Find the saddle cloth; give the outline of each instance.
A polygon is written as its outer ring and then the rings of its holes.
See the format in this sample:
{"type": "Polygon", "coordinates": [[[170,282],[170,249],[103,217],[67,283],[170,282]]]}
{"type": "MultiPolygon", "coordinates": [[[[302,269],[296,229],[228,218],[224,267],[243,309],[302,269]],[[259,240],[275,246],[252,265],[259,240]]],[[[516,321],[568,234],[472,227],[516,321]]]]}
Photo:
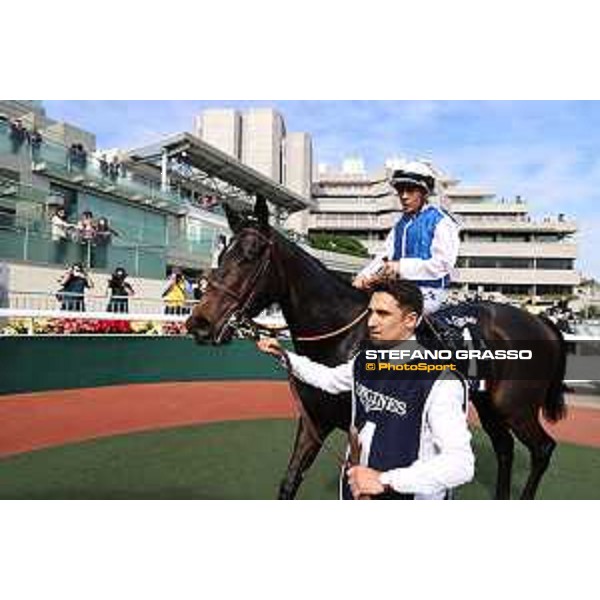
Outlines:
{"type": "MultiPolygon", "coordinates": [[[[473,302],[465,302],[455,305],[448,305],[423,319],[416,331],[417,341],[426,348],[433,350],[449,350],[453,352],[460,350],[483,350],[488,346],[483,336],[481,324],[482,304],[473,302]]],[[[458,372],[468,381],[469,386],[472,391],[478,390],[480,381],[484,376],[476,360],[456,360],[458,372]]]]}

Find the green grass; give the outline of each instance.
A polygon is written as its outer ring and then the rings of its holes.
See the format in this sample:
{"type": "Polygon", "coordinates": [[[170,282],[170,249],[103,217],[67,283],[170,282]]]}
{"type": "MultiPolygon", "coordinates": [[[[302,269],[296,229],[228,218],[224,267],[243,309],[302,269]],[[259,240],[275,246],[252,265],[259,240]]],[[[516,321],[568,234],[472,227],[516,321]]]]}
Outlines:
{"type": "MultiPolygon", "coordinates": [[[[0,498],[26,499],[235,499],[274,499],[292,446],[295,424],[287,419],[222,423],[113,437],[39,451],[0,460],[0,498]]],[[[600,450],[561,444],[556,453],[553,463],[542,484],[539,497],[569,499],[600,498],[600,450]]],[[[468,499],[484,499],[490,497],[494,488],[495,464],[489,441],[476,431],[474,442],[477,459],[477,479],[460,490],[458,497],[468,499]]],[[[337,469],[333,456],[324,452],[310,471],[299,496],[305,499],[334,499],[337,495],[337,469]]],[[[525,481],[528,458],[520,446],[515,457],[515,479],[513,493],[517,494],[525,481]]],[[[344,446],[342,434],[335,434],[332,445],[339,450],[344,446]]]]}

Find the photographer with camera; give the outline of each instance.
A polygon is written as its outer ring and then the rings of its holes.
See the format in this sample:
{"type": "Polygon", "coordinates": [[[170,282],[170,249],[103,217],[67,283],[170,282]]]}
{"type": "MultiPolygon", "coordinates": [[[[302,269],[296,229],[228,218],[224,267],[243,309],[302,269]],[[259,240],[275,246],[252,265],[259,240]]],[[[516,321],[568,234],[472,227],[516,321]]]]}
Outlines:
{"type": "Polygon", "coordinates": [[[58,281],[62,285],[56,296],[58,301],[61,302],[60,310],[70,311],[85,312],[85,302],[84,297],[86,288],[94,288],[93,283],[85,271],[81,263],[75,263],[68,269],[58,281]]]}
{"type": "Polygon", "coordinates": [[[108,282],[107,293],[110,297],[106,312],[123,313],[129,313],[129,297],[134,295],[134,290],[127,280],[128,275],[123,267],[116,268],[108,282]]]}
{"type": "Polygon", "coordinates": [[[180,315],[189,313],[188,301],[192,298],[192,291],[189,283],[180,269],[176,268],[172,272],[167,282],[167,286],[162,295],[165,302],[165,314],[172,315],[180,315]]]}

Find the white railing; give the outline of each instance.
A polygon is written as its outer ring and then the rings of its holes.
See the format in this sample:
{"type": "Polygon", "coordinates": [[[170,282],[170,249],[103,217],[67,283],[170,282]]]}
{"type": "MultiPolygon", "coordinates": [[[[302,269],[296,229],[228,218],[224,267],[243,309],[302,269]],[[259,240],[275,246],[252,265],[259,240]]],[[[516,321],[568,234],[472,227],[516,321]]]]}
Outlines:
{"type": "Polygon", "coordinates": [[[14,309],[0,308],[0,318],[19,319],[76,319],[103,320],[112,321],[121,320],[147,322],[145,321],[162,322],[185,322],[189,316],[189,313],[181,314],[131,313],[120,313],[101,311],[80,311],[58,310],[24,309],[14,309]]]}
{"type": "Polygon", "coordinates": [[[0,315],[7,316],[7,311],[11,313],[10,317],[16,311],[59,312],[58,316],[65,316],[66,312],[76,313],[76,317],[86,316],[90,313],[106,313],[114,319],[116,313],[142,315],[146,318],[155,318],[166,314],[172,316],[189,313],[197,301],[188,299],[182,307],[178,307],[162,298],[133,296],[127,297],[111,297],[90,293],[83,296],[60,291],[52,293],[45,292],[17,291],[8,291],[8,306],[0,310],[0,315]]]}
{"type": "MultiPolygon", "coordinates": [[[[143,299],[154,304],[149,312],[119,312],[113,309],[88,310],[90,298],[86,298],[86,311],[68,309],[76,308],[77,304],[64,310],[54,308],[19,308],[11,307],[0,308],[0,336],[25,335],[65,335],[76,334],[111,335],[186,335],[184,324],[197,301],[190,301],[183,307],[167,307],[164,302],[160,302],[155,299],[143,299]]],[[[270,306],[255,318],[255,322],[264,326],[278,329],[278,336],[289,337],[289,332],[280,309],[276,306],[270,306]]],[[[33,293],[23,294],[28,300],[46,298],[51,305],[49,294],[33,293]]],[[[76,303],[79,299],[71,297],[67,302],[76,303]]]]}

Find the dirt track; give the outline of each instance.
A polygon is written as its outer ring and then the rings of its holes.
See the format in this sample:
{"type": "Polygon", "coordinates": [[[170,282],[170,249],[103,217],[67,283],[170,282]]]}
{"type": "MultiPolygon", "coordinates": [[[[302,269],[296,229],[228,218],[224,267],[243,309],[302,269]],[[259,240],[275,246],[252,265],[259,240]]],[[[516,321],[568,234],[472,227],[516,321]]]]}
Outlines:
{"type": "MultiPolygon", "coordinates": [[[[257,381],[145,384],[0,396],[0,457],[88,439],[132,432],[218,421],[292,417],[296,413],[287,382],[257,381]]],[[[569,418],[555,426],[545,425],[552,434],[560,440],[590,446],[600,447],[600,409],[570,406],[569,418]]]]}

